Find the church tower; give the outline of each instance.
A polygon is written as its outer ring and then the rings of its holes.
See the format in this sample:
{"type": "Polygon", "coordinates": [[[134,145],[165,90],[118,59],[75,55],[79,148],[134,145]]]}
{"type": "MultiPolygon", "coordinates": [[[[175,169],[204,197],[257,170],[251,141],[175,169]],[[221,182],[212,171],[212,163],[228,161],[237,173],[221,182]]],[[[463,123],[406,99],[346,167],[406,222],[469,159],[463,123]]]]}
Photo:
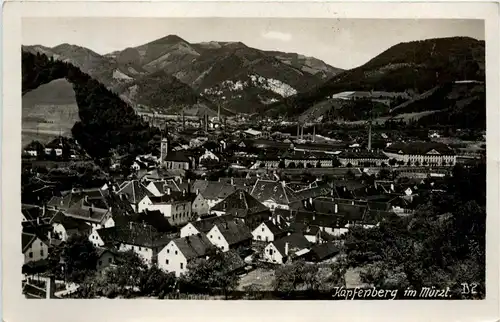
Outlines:
{"type": "Polygon", "coordinates": [[[169,146],[168,131],[168,127],[169,126],[165,125],[165,131],[163,137],[161,141],[160,155],[160,159],[162,162],[167,155],[169,151],[169,146]]]}

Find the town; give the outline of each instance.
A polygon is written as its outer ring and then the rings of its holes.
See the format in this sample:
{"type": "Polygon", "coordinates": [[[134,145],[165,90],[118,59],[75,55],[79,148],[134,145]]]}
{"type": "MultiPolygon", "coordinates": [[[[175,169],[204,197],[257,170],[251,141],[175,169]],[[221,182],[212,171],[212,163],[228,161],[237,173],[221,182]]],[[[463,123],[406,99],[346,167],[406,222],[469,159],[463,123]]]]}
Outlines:
{"type": "Polygon", "coordinates": [[[183,115],[139,114],[143,121],[159,129],[160,135],[152,145],[151,153],[128,158],[109,158],[106,172],[90,158],[74,139],[60,136],[45,144],[34,140],[23,148],[22,236],[23,270],[23,293],[30,298],[107,297],[138,297],[187,298],[191,295],[218,296],[232,294],[247,298],[266,292],[288,290],[285,267],[291,267],[298,271],[306,266],[326,278],[320,282],[326,292],[340,285],[351,287],[364,286],[363,273],[346,264],[350,257],[346,249],[355,232],[372,230],[382,224],[411,217],[435,195],[442,195],[455,172],[475,168],[485,161],[484,133],[476,133],[477,142],[465,141],[458,130],[451,135],[442,128],[415,130],[408,126],[366,124],[346,129],[342,126],[220,116],[220,109],[217,115],[187,116],[183,115]],[[343,276],[332,281],[337,269],[343,276]]]}

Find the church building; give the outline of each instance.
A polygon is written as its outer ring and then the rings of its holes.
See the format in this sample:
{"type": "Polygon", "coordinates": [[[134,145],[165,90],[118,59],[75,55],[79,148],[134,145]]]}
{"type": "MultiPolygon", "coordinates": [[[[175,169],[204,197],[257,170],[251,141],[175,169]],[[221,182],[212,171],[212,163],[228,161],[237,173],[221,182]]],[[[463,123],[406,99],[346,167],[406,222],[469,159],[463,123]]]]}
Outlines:
{"type": "Polygon", "coordinates": [[[168,128],[166,128],[165,135],[161,140],[160,155],[161,165],[167,169],[176,169],[189,170],[191,166],[191,161],[188,156],[187,156],[181,151],[171,151],[170,146],[170,142],[168,136],[168,128]]]}

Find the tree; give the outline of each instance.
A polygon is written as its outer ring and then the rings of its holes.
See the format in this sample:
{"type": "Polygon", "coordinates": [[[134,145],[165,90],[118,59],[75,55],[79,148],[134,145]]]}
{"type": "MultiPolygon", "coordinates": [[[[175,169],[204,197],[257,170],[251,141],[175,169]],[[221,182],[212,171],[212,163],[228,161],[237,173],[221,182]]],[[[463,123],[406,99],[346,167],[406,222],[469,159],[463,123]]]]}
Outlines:
{"type": "Polygon", "coordinates": [[[340,161],[339,162],[338,158],[334,158],[333,160],[332,158],[332,167],[340,167],[342,165],[340,161]]]}
{"type": "Polygon", "coordinates": [[[231,264],[229,257],[224,254],[226,253],[218,253],[209,259],[198,259],[188,264],[188,271],[182,278],[181,284],[184,291],[192,292],[192,291],[204,293],[214,291],[222,291],[227,298],[229,292],[233,290],[237,287],[239,278],[234,272],[230,271],[231,264]]]}
{"type": "Polygon", "coordinates": [[[313,264],[308,264],[300,260],[280,266],[275,272],[275,278],[273,285],[274,290],[284,294],[286,296],[292,295],[294,291],[314,291],[319,289],[318,270],[318,266],[313,264]]]}
{"type": "Polygon", "coordinates": [[[352,168],[352,164],[350,162],[345,166],[348,168],[352,168]]]}
{"type": "Polygon", "coordinates": [[[296,166],[294,162],[290,162],[288,166],[288,168],[296,168],[296,166]]]}
{"type": "Polygon", "coordinates": [[[322,166],[321,161],[318,161],[316,164],[316,168],[321,168],[322,166]]]}
{"type": "Polygon", "coordinates": [[[262,161],[259,165],[259,168],[265,168],[265,165],[262,161]]]}
{"type": "Polygon", "coordinates": [[[62,259],[63,267],[66,276],[68,280],[77,283],[83,282],[87,276],[91,276],[95,274],[98,257],[96,250],[92,244],[85,235],[72,235],[66,242],[62,244],[61,249],[54,251],[54,254],[51,260],[53,263],[57,261],[57,256],[60,255],[60,259],[62,259]]]}
{"type": "Polygon", "coordinates": [[[355,176],[354,172],[350,169],[349,169],[346,174],[347,175],[345,175],[347,179],[354,179],[355,177],[355,176]]]}
{"type": "Polygon", "coordinates": [[[382,162],[381,165],[382,168],[386,168],[387,166],[388,165],[384,162],[382,162]]]}
{"type": "Polygon", "coordinates": [[[379,171],[378,175],[379,179],[384,180],[389,179],[391,175],[391,174],[390,170],[386,169],[387,168],[383,168],[379,171]]]}
{"type": "Polygon", "coordinates": [[[298,162],[300,163],[297,163],[297,168],[304,168],[304,164],[302,162],[298,162]]]}
{"type": "Polygon", "coordinates": [[[286,167],[285,162],[284,160],[280,160],[279,165],[278,163],[278,168],[283,169],[286,167]]]}

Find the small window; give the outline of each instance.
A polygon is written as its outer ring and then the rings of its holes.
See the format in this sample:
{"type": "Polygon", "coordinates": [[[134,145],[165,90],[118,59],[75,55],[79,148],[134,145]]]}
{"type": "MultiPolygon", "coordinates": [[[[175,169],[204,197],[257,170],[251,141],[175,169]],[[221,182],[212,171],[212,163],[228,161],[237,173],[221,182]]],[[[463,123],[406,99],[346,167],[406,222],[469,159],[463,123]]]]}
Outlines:
{"type": "Polygon", "coordinates": [[[44,249],[40,250],[40,255],[43,256],[44,256],[44,251],[42,250],[44,249]]]}
{"type": "Polygon", "coordinates": [[[264,226],[262,229],[262,232],[264,232],[264,226]]]}
{"type": "Polygon", "coordinates": [[[108,263],[112,263],[113,262],[113,258],[109,257],[111,258],[108,258],[108,263]]]}
{"type": "Polygon", "coordinates": [[[179,254],[178,253],[178,251],[175,251],[175,255],[179,254]]]}
{"type": "Polygon", "coordinates": [[[180,263],[180,268],[183,269],[183,263],[180,263]]]}
{"type": "Polygon", "coordinates": [[[169,264],[169,260],[167,258],[166,261],[165,261],[167,265],[169,264]]]}
{"type": "Polygon", "coordinates": [[[219,241],[221,239],[219,235],[218,238],[219,241]]]}
{"type": "Polygon", "coordinates": [[[33,257],[33,253],[31,252],[29,252],[29,258],[32,258],[33,257]]]}
{"type": "Polygon", "coordinates": [[[214,238],[213,237],[213,235],[210,235],[210,239],[214,238]]]}
{"type": "Polygon", "coordinates": [[[273,250],[271,249],[269,249],[269,254],[272,255],[273,255],[273,250]]]}
{"type": "Polygon", "coordinates": [[[169,249],[167,249],[167,253],[169,253],[169,249]]]}

